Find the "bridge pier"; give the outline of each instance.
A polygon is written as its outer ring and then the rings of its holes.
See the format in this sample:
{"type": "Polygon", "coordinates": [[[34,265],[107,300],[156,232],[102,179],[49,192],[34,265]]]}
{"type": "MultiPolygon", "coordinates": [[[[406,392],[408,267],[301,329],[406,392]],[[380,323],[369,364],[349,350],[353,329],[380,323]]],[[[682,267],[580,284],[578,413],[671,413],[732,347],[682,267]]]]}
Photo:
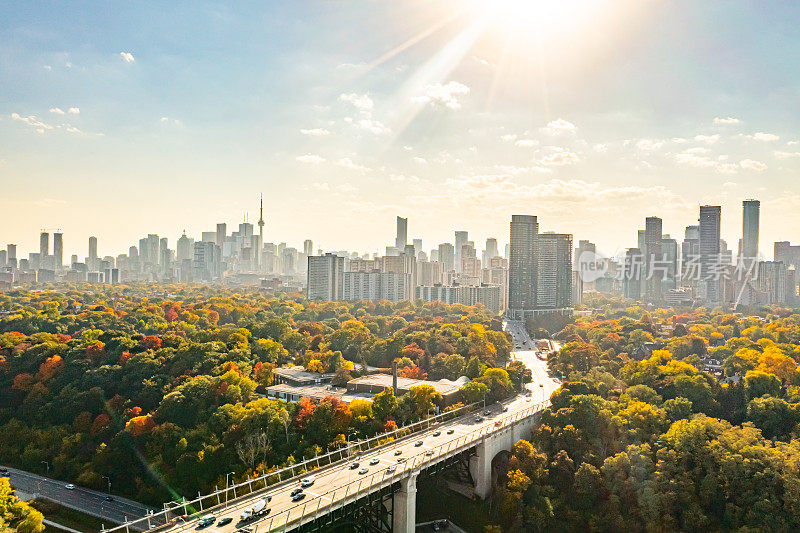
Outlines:
{"type": "Polygon", "coordinates": [[[476,454],[469,459],[469,470],[475,485],[474,490],[474,494],[480,498],[485,500],[490,495],[491,491],[492,460],[494,456],[493,450],[493,446],[487,444],[487,439],[484,439],[481,443],[476,446],[476,454]]]}
{"type": "Polygon", "coordinates": [[[418,473],[414,472],[407,478],[400,480],[400,489],[393,494],[393,527],[392,531],[395,533],[414,533],[416,521],[416,499],[417,489],[416,484],[418,473]]]}

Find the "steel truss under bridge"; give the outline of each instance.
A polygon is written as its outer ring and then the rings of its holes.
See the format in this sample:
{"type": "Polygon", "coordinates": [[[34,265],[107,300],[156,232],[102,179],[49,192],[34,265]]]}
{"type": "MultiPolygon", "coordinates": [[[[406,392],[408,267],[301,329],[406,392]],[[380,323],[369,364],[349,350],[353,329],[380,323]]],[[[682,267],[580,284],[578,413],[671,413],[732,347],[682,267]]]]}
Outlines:
{"type": "Polygon", "coordinates": [[[398,487],[393,485],[392,487],[385,487],[343,507],[336,509],[331,512],[293,530],[302,533],[391,533],[393,518],[393,494],[398,487]]]}

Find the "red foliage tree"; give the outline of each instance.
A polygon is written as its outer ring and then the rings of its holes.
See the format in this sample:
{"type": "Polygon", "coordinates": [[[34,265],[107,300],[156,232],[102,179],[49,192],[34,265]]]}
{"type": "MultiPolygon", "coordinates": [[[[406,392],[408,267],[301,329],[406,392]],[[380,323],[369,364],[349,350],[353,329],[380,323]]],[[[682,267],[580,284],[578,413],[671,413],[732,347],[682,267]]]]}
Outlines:
{"type": "Polygon", "coordinates": [[[162,343],[162,339],[160,337],[153,335],[147,335],[142,340],[142,345],[147,349],[157,350],[157,349],[161,348],[162,343]]]}
{"type": "Polygon", "coordinates": [[[403,377],[411,379],[423,380],[427,380],[427,373],[416,365],[408,366],[400,370],[399,374],[403,377]]]}

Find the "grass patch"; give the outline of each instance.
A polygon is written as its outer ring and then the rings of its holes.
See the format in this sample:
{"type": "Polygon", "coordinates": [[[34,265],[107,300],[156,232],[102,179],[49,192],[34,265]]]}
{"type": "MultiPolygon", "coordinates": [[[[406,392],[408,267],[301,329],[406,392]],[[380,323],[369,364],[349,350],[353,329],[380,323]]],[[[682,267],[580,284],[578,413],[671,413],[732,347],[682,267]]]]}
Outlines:
{"type": "MultiPolygon", "coordinates": [[[[100,531],[103,523],[97,518],[62,506],[49,500],[38,499],[31,502],[31,505],[42,513],[45,519],[49,520],[82,532],[95,532],[100,531]]],[[[46,526],[46,531],[60,531],[50,526],[46,526]]],[[[106,523],[107,528],[117,524],[106,523]]]]}

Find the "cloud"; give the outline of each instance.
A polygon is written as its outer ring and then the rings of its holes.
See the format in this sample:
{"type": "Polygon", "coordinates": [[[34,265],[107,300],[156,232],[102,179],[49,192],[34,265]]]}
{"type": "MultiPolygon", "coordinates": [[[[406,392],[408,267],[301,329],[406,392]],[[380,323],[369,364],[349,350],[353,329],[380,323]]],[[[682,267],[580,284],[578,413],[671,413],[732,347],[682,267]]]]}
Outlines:
{"type": "Polygon", "coordinates": [[[640,139],[636,144],[636,148],[641,151],[649,152],[658,150],[664,146],[664,142],[650,139],[640,139]]]}
{"type": "Polygon", "coordinates": [[[298,156],[294,159],[300,163],[318,165],[326,161],[326,159],[318,155],[314,154],[307,154],[298,156]]]}
{"type": "Polygon", "coordinates": [[[709,156],[710,150],[703,147],[693,147],[685,150],[675,155],[676,162],[680,165],[711,169],[718,173],[725,174],[732,174],[736,173],[740,166],[732,163],[727,163],[728,156],[724,155],[719,156],[716,160],[709,156]]]}
{"type": "Polygon", "coordinates": [[[49,65],[43,65],[43,68],[46,70],[51,71],[52,69],[53,68],[49,65]]]}
{"type": "Polygon", "coordinates": [[[551,147],[550,149],[555,151],[540,158],[537,162],[540,164],[548,166],[559,166],[570,165],[578,162],[579,158],[578,155],[565,149],[558,147],[551,147]]]}
{"type": "Polygon", "coordinates": [[[361,112],[369,114],[372,110],[374,106],[373,100],[366,94],[361,95],[354,93],[343,94],[339,95],[339,100],[350,103],[361,112]]]}
{"type": "Polygon", "coordinates": [[[329,130],[321,128],[315,128],[311,129],[300,129],[301,134],[311,136],[326,136],[330,134],[329,130]]]}
{"type": "Polygon", "coordinates": [[[341,167],[362,172],[366,172],[371,170],[370,168],[354,163],[350,158],[344,157],[346,158],[339,159],[335,164],[341,167]]]}
{"type": "Polygon", "coordinates": [[[70,107],[67,112],[70,114],[80,114],[80,109],[77,107],[70,107]]]}
{"type": "Polygon", "coordinates": [[[411,160],[413,160],[413,162],[420,164],[427,164],[428,162],[427,160],[421,157],[415,157],[411,160]]]}
{"type": "Polygon", "coordinates": [[[311,184],[311,188],[320,191],[326,191],[330,190],[330,185],[326,182],[315,182],[311,184]]]}
{"type": "Polygon", "coordinates": [[[16,113],[13,113],[10,115],[13,120],[22,122],[36,128],[36,132],[43,133],[47,130],[52,130],[53,126],[42,122],[38,120],[36,116],[32,115],[25,117],[20,115],[16,113]]]}
{"type": "Polygon", "coordinates": [[[789,159],[793,158],[800,157],[800,152],[773,151],[773,154],[776,158],[781,159],[789,159]]]}
{"type": "Polygon", "coordinates": [[[377,135],[389,133],[392,132],[390,128],[379,121],[371,119],[361,119],[356,123],[358,127],[362,129],[370,132],[377,135]]]}
{"type": "Polygon", "coordinates": [[[542,131],[547,134],[554,136],[568,134],[574,134],[577,130],[576,126],[572,123],[560,118],[548,123],[546,127],[542,128],[542,131]]]}
{"type": "Polygon", "coordinates": [[[752,170],[754,171],[761,172],[767,169],[767,165],[761,162],[750,159],[746,159],[739,162],[739,166],[744,169],[752,170]]]}
{"type": "Polygon", "coordinates": [[[745,137],[755,140],[765,142],[770,142],[779,140],[779,136],[774,134],[761,132],[758,132],[752,135],[748,135],[745,137]]]}
{"type": "Polygon", "coordinates": [[[704,142],[708,144],[713,144],[720,140],[720,134],[715,134],[713,135],[696,135],[694,138],[695,141],[700,142],[704,142]]]}
{"type": "Polygon", "coordinates": [[[42,207],[53,207],[67,204],[66,200],[61,199],[49,198],[42,198],[42,199],[34,201],[33,204],[42,207]]]}
{"type": "Polygon", "coordinates": [[[56,114],[63,115],[66,113],[63,110],[57,107],[53,107],[55,108],[51,108],[50,107],[49,112],[56,114]]]}
{"type": "Polygon", "coordinates": [[[426,86],[423,90],[423,94],[411,98],[413,103],[430,103],[434,105],[442,105],[449,109],[456,110],[461,108],[461,104],[458,97],[466,95],[470,93],[470,88],[462,83],[455,81],[451,81],[443,85],[438,83],[426,86]]]}
{"type": "Polygon", "coordinates": [[[539,145],[539,142],[537,140],[533,139],[525,138],[527,139],[520,139],[515,142],[515,146],[522,147],[534,147],[539,145]]]}
{"type": "Polygon", "coordinates": [[[119,54],[123,61],[127,63],[131,63],[135,62],[135,58],[134,57],[131,53],[127,52],[120,52],[120,54],[119,54]]]}
{"type": "Polygon", "coordinates": [[[415,183],[420,181],[420,178],[414,175],[394,174],[390,176],[390,180],[396,182],[411,182],[415,183]]]}
{"type": "Polygon", "coordinates": [[[733,125],[741,123],[739,119],[732,117],[723,118],[719,117],[715,117],[713,121],[714,125],[733,125]]]}
{"type": "Polygon", "coordinates": [[[505,142],[509,142],[514,141],[519,137],[515,134],[505,134],[500,137],[501,141],[505,142]]]}
{"type": "Polygon", "coordinates": [[[67,132],[78,134],[83,134],[83,132],[79,129],[75,127],[71,126],[67,126],[66,129],[67,132]]]}

